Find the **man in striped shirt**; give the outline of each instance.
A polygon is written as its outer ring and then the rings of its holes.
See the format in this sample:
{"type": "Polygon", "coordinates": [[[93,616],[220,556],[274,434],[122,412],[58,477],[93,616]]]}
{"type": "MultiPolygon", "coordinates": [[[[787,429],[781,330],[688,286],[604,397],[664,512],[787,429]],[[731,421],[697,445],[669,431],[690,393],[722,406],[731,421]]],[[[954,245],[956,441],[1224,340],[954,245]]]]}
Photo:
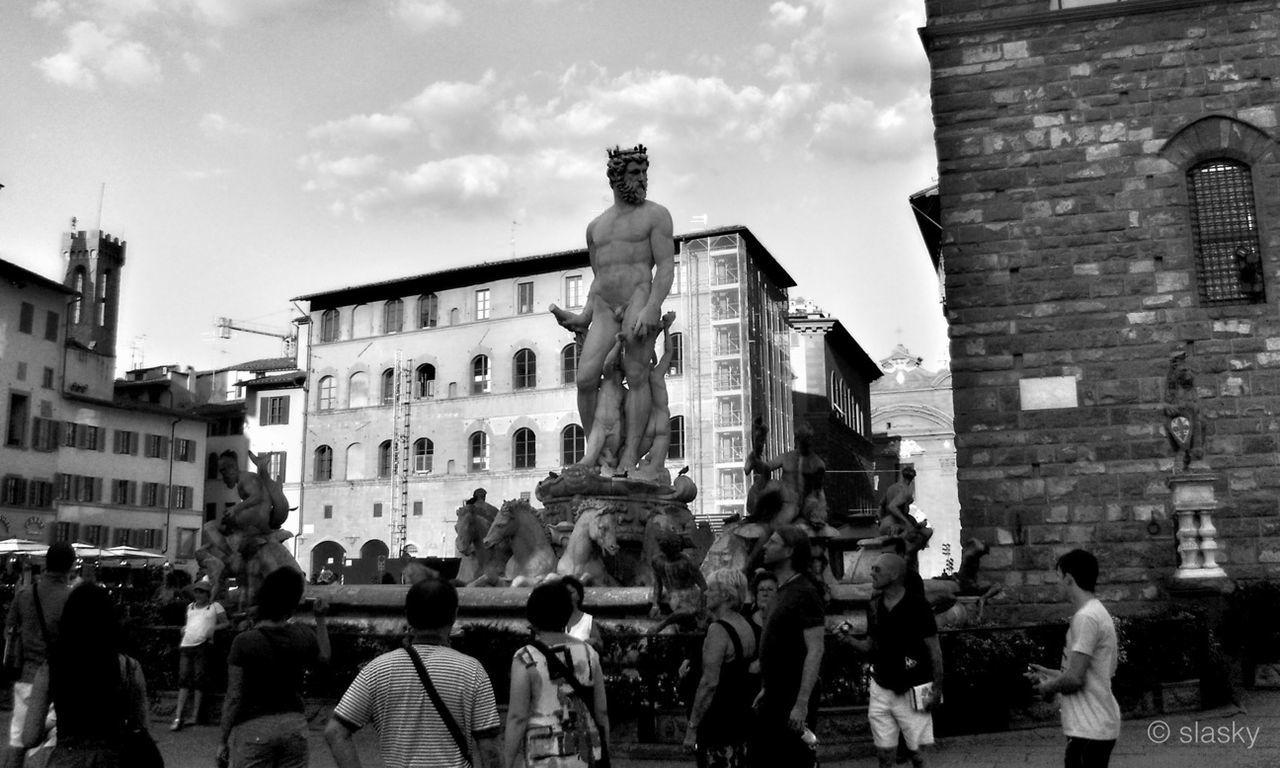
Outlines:
{"type": "Polygon", "coordinates": [[[490,678],[477,660],[449,648],[449,640],[459,604],[456,589],[445,580],[427,579],[411,586],[406,596],[405,611],[413,631],[412,646],[420,658],[435,689],[466,742],[465,752],[428,694],[409,653],[403,648],[381,655],[365,666],[344,694],[326,728],[325,736],[338,768],[358,768],[361,764],[352,739],[354,733],[371,721],[378,731],[380,755],[387,768],[501,768],[500,725],[490,678]]]}

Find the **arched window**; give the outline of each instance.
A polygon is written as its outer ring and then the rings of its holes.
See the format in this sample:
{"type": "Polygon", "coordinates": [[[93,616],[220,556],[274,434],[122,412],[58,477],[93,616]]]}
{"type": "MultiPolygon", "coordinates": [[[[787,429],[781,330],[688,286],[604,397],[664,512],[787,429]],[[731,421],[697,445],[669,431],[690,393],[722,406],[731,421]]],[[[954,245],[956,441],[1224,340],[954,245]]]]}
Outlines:
{"type": "Polygon", "coordinates": [[[488,393],[490,390],[490,370],[488,357],[484,355],[479,355],[472,359],[471,365],[473,381],[472,382],[472,394],[488,393]]]}
{"type": "Polygon", "coordinates": [[[390,405],[394,403],[395,393],[395,369],[388,368],[382,372],[380,389],[381,395],[381,403],[384,405],[390,405]]]}
{"type": "Polygon", "coordinates": [[[352,311],[352,331],[351,338],[363,338],[373,335],[373,311],[371,307],[365,304],[355,305],[352,311]]]}
{"type": "Polygon", "coordinates": [[[430,293],[419,296],[418,305],[419,328],[432,328],[437,327],[438,321],[438,299],[435,293],[430,293]]]}
{"type": "Polygon", "coordinates": [[[219,478],[218,466],[219,456],[218,452],[210,452],[207,457],[206,466],[206,480],[215,480],[219,478]]]}
{"type": "Polygon", "coordinates": [[[528,348],[523,348],[516,353],[513,360],[513,385],[515,389],[535,388],[536,384],[536,354],[528,348]]]}
{"type": "Polygon", "coordinates": [[[321,319],[320,342],[330,342],[337,341],[340,336],[339,311],[336,309],[330,309],[323,312],[321,319]]]}
{"type": "Polygon", "coordinates": [[[487,434],[481,431],[478,431],[471,434],[469,442],[470,444],[470,471],[484,471],[489,469],[489,447],[487,434]]]}
{"type": "Polygon", "coordinates": [[[422,364],[416,369],[415,376],[415,395],[419,398],[429,398],[435,396],[435,385],[436,373],[434,365],[430,364],[422,364]]]}
{"type": "Polygon", "coordinates": [[[71,324],[76,324],[81,323],[83,302],[83,296],[86,286],[86,273],[84,267],[77,267],[74,273],[72,284],[72,288],[78,295],[73,300],[71,308],[71,324]]]}
{"type": "Polygon", "coordinates": [[[317,404],[318,410],[330,410],[334,408],[336,404],[336,379],[332,376],[323,376],[318,383],[318,397],[317,404]]]}
{"type": "Polygon", "coordinates": [[[1188,198],[1200,299],[1203,304],[1218,305],[1260,303],[1265,301],[1263,260],[1258,230],[1258,219],[1250,166],[1245,163],[1221,158],[1216,158],[1195,165],[1187,173],[1188,198]]]}
{"type": "Polygon", "coordinates": [[[513,463],[515,469],[530,469],[536,467],[536,437],[533,431],[527,428],[520,428],[513,435],[513,463]]]}
{"type": "Polygon", "coordinates": [[[383,331],[387,334],[392,334],[397,333],[403,330],[403,302],[399,299],[392,299],[384,303],[383,320],[383,331]]]}
{"type": "Polygon", "coordinates": [[[669,441],[668,458],[674,460],[680,460],[685,458],[685,441],[684,420],[684,416],[675,416],[670,419],[669,424],[669,441]]]}
{"type": "Polygon", "coordinates": [[[433,443],[430,439],[424,438],[420,438],[414,443],[413,450],[414,473],[425,474],[430,473],[433,468],[433,458],[434,448],[433,443]]]}
{"type": "Polygon", "coordinates": [[[571,424],[563,429],[561,435],[561,464],[566,467],[581,462],[585,452],[585,433],[582,427],[576,424],[571,424]]]}
{"type": "Polygon", "coordinates": [[[562,384],[571,385],[576,383],[576,378],[580,357],[580,348],[576,342],[567,345],[561,350],[562,370],[562,384]]]}
{"type": "Polygon", "coordinates": [[[674,333],[670,335],[670,342],[672,346],[672,355],[666,375],[679,376],[683,374],[683,338],[681,333],[674,333]]]}
{"type": "Polygon", "coordinates": [[[367,373],[361,371],[357,371],[350,376],[348,392],[348,408],[366,407],[369,403],[369,377],[367,373]]]}
{"type": "Polygon", "coordinates": [[[316,481],[327,481],[332,479],[333,463],[333,451],[331,447],[327,445],[321,445],[314,451],[314,462],[313,479],[316,481]]]}
{"type": "Polygon", "coordinates": [[[459,324],[460,320],[460,310],[456,307],[450,309],[450,326],[455,326],[459,324]]]}
{"type": "Polygon", "coordinates": [[[361,443],[353,443],[348,446],[346,450],[345,461],[345,474],[344,479],[351,480],[364,479],[365,475],[364,460],[364,450],[361,443]]]}
{"type": "Polygon", "coordinates": [[[386,478],[391,476],[392,470],[392,443],[389,439],[379,444],[378,455],[378,465],[377,469],[379,478],[386,478]]]}

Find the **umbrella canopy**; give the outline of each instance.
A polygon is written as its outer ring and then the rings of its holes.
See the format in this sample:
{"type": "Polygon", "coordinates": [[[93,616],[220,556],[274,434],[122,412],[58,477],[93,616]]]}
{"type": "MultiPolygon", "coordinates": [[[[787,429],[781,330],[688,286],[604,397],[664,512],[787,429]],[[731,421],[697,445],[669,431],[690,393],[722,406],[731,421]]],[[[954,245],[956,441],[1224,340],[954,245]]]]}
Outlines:
{"type": "Polygon", "coordinates": [[[47,549],[49,545],[25,539],[14,537],[0,540],[0,554],[37,553],[44,553],[47,549]]]}
{"type": "Polygon", "coordinates": [[[125,559],[165,559],[167,555],[153,551],[141,549],[129,546],[119,546],[102,550],[103,556],[110,557],[115,557],[125,559]]]}
{"type": "Polygon", "coordinates": [[[92,545],[81,543],[73,543],[72,546],[77,558],[98,558],[103,556],[104,552],[101,548],[92,545]]]}

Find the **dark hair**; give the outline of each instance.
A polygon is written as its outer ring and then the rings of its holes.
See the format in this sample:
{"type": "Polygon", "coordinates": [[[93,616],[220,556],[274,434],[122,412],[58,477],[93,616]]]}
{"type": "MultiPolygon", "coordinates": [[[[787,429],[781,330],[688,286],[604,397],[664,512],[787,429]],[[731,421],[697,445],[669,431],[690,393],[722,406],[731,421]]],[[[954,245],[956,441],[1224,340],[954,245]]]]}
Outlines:
{"type": "Polygon", "coordinates": [[[1075,549],[1059,557],[1056,563],[1056,569],[1063,574],[1072,576],[1077,586],[1088,592],[1093,592],[1096,586],[1099,570],[1099,565],[1095,556],[1083,549],[1075,549]]]}
{"type": "Polygon", "coordinates": [[[299,571],[283,566],[268,574],[264,579],[256,594],[258,606],[258,618],[267,620],[280,621],[288,619],[301,601],[305,587],[303,577],[299,571]]]}
{"type": "Polygon", "coordinates": [[[767,569],[761,568],[756,571],[753,575],[750,582],[750,588],[753,595],[757,592],[760,585],[766,581],[772,581],[776,586],[778,582],[777,576],[771,571],[767,569]]]}
{"type": "Polygon", "coordinates": [[[791,567],[796,571],[802,573],[807,570],[812,556],[812,552],[808,533],[802,528],[797,525],[784,525],[776,530],[776,534],[781,538],[785,546],[789,547],[792,551],[790,558],[791,567]]]}
{"type": "Polygon", "coordinates": [[[571,575],[566,575],[559,579],[560,583],[572,589],[577,593],[579,604],[585,602],[585,589],[583,583],[577,578],[571,575]]]}
{"type": "Polygon", "coordinates": [[[237,451],[230,449],[222,451],[219,455],[219,459],[229,459],[238,465],[239,463],[239,457],[237,451]]]}
{"type": "Polygon", "coordinates": [[[413,628],[421,630],[439,629],[453,624],[456,620],[458,605],[458,592],[452,583],[441,579],[428,577],[417,582],[410,587],[405,597],[405,611],[407,619],[413,628]]]}
{"type": "Polygon", "coordinates": [[[52,701],[60,716],[89,730],[84,737],[109,740],[117,737],[118,721],[103,715],[99,698],[85,695],[86,691],[112,692],[118,689],[120,681],[120,629],[116,608],[107,590],[95,583],[85,583],[70,591],[59,621],[59,630],[50,655],[50,668],[57,671],[52,677],[52,701]]]}
{"type": "Polygon", "coordinates": [[[563,632],[573,612],[572,602],[567,590],[559,583],[549,582],[536,586],[529,596],[526,608],[527,619],[536,631],[563,632]]]}
{"type": "Polygon", "coordinates": [[[49,548],[46,555],[46,571],[65,574],[70,571],[77,557],[71,544],[65,541],[59,541],[52,544],[49,548]]]}

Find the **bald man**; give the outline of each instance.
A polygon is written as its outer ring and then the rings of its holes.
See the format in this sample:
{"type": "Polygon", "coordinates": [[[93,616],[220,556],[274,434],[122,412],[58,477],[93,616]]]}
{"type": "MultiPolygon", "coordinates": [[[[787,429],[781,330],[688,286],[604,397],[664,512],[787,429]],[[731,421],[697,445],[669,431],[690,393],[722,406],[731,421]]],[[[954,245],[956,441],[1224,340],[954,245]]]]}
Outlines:
{"type": "Polygon", "coordinates": [[[900,736],[904,742],[912,765],[921,768],[926,765],[925,749],[934,742],[931,711],[942,695],[943,661],[935,620],[922,590],[907,589],[908,567],[905,559],[895,554],[882,554],[872,566],[872,585],[876,591],[868,616],[869,637],[863,638],[846,637],[845,641],[862,652],[870,654],[872,663],[868,716],[881,768],[889,768],[897,763],[897,752],[900,736]],[[919,708],[912,703],[911,689],[925,683],[933,683],[933,694],[924,697],[919,708]]]}

